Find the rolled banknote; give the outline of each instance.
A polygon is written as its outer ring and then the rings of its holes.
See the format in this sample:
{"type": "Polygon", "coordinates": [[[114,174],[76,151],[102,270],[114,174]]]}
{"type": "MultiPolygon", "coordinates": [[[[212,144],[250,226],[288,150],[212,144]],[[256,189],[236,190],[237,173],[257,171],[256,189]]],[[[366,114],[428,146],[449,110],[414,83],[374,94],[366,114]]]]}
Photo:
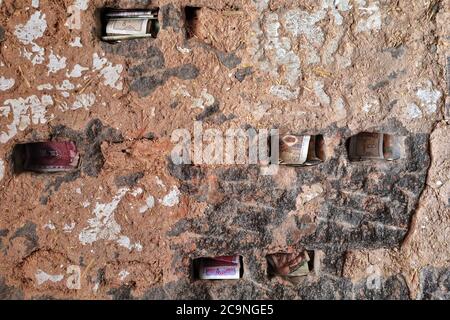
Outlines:
{"type": "Polygon", "coordinates": [[[26,171],[47,172],[55,172],[68,171],[76,169],[80,158],[75,143],[70,141],[68,142],[62,142],[48,141],[50,142],[32,143],[24,145],[25,157],[24,168],[26,171]]]}
{"type": "Polygon", "coordinates": [[[352,137],[351,136],[349,147],[349,158],[352,160],[377,159],[384,159],[383,152],[383,133],[374,133],[364,132],[352,137]]]}
{"type": "Polygon", "coordinates": [[[106,18],[140,18],[157,19],[158,15],[157,10],[143,10],[135,9],[137,10],[119,9],[106,9],[104,14],[106,18]]]}
{"type": "Polygon", "coordinates": [[[280,276],[289,277],[294,277],[305,276],[310,273],[308,262],[311,260],[306,250],[299,253],[277,253],[267,256],[267,260],[269,264],[269,273],[280,276]]]}
{"type": "Polygon", "coordinates": [[[231,279],[240,279],[240,263],[239,256],[222,256],[224,257],[206,258],[201,258],[199,265],[199,278],[204,280],[231,279]]]}
{"type": "Polygon", "coordinates": [[[280,164],[293,165],[301,165],[305,163],[307,159],[308,155],[309,144],[312,136],[285,135],[280,136],[280,164]]]}
{"type": "Polygon", "coordinates": [[[106,32],[107,36],[118,35],[144,35],[148,33],[148,29],[149,21],[148,19],[112,19],[107,22],[106,32]]]}

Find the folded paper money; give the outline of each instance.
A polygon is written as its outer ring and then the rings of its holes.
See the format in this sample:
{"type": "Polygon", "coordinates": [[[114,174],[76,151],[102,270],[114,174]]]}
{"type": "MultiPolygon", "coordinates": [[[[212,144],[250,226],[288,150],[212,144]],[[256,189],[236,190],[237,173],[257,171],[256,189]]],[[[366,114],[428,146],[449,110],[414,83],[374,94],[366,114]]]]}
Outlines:
{"type": "Polygon", "coordinates": [[[239,279],[241,266],[239,256],[219,256],[221,257],[207,258],[201,258],[199,265],[199,278],[204,280],[231,279],[239,279]]]}
{"type": "Polygon", "coordinates": [[[362,132],[350,138],[349,147],[349,159],[353,161],[358,161],[374,159],[387,160],[396,160],[401,158],[402,154],[402,145],[403,137],[394,136],[389,134],[377,133],[362,132]]]}
{"type": "Polygon", "coordinates": [[[280,147],[279,162],[280,164],[296,166],[307,165],[314,165],[319,163],[323,161],[321,146],[321,140],[319,136],[301,135],[282,135],[279,140],[280,142],[280,147]]]}
{"type": "Polygon", "coordinates": [[[123,40],[137,39],[142,38],[155,37],[159,30],[158,15],[156,10],[124,10],[110,9],[105,11],[104,16],[104,21],[105,25],[104,30],[104,34],[102,38],[103,41],[117,42],[123,40]]]}
{"type": "Polygon", "coordinates": [[[286,277],[296,277],[305,276],[310,273],[309,266],[310,257],[306,251],[299,253],[278,253],[267,256],[267,260],[269,265],[269,273],[275,275],[286,277]]]}
{"type": "Polygon", "coordinates": [[[75,143],[71,142],[42,142],[40,143],[32,143],[24,145],[25,157],[24,164],[24,168],[26,171],[47,172],[51,172],[70,171],[77,168],[79,160],[79,155],[75,143]]]}

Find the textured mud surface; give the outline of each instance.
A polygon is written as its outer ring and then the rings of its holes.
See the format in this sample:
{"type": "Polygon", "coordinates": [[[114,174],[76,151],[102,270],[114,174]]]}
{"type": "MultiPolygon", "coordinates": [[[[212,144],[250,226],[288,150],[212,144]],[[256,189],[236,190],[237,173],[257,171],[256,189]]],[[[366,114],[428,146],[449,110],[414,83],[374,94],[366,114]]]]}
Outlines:
{"type": "Polygon", "coordinates": [[[238,0],[208,1],[0,0],[0,299],[74,298],[107,299],[442,299],[450,299],[450,143],[449,114],[450,0],[340,0],[300,1],[238,0]],[[318,166],[299,168],[282,167],[276,175],[262,175],[262,165],[174,164],[170,157],[174,145],[170,137],[175,129],[186,129],[192,133],[199,120],[206,129],[277,129],[286,133],[324,135],[326,160],[318,166]],[[53,139],[76,141],[82,159],[78,170],[63,174],[14,173],[11,156],[15,144],[53,139]],[[100,42],[99,9],[106,6],[125,8],[158,7],[161,29],[157,38],[110,44],[100,42]],[[377,131],[406,136],[405,158],[392,162],[349,162],[346,147],[347,138],[362,131],[377,131]],[[194,281],[191,268],[193,258],[237,253],[244,258],[244,277],[237,281],[194,281]],[[267,274],[266,254],[303,249],[314,251],[314,271],[296,284],[267,274]],[[73,288],[74,270],[79,272],[79,287],[73,288]]]}

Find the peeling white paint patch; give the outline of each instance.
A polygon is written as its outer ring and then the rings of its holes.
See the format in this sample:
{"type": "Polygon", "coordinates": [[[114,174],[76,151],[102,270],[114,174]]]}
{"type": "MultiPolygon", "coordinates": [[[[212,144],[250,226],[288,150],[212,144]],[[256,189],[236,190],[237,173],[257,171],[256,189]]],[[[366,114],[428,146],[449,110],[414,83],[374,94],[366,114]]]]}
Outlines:
{"type": "Polygon", "coordinates": [[[177,85],[171,92],[171,97],[179,97],[177,96],[186,97],[191,97],[191,96],[187,89],[185,85],[177,85]]]}
{"type": "Polygon", "coordinates": [[[0,160],[0,182],[4,177],[5,167],[4,162],[1,158],[0,160]]]}
{"type": "Polygon", "coordinates": [[[409,119],[414,119],[421,118],[422,116],[422,112],[418,106],[414,103],[408,103],[406,109],[406,114],[409,119]]]}
{"type": "Polygon", "coordinates": [[[94,71],[97,71],[103,68],[104,66],[108,61],[106,58],[100,58],[100,56],[96,53],[94,53],[93,56],[93,67],[94,71]]]}
{"type": "MultiPolygon", "coordinates": [[[[67,102],[63,102],[59,104],[58,103],[58,107],[61,111],[65,112],[69,110],[77,110],[83,108],[87,110],[95,104],[96,98],[95,94],[91,93],[85,94],[84,93],[76,96],[75,99],[74,103],[70,106],[67,102]]],[[[67,93],[68,97],[69,96],[71,95],[67,93]]],[[[64,92],[61,93],[64,94],[64,92]]]]}
{"type": "Polygon", "coordinates": [[[41,14],[41,12],[37,11],[31,16],[29,20],[25,25],[21,24],[17,25],[14,33],[20,42],[26,45],[32,44],[31,53],[25,47],[21,51],[23,56],[31,61],[34,65],[43,63],[45,59],[45,49],[36,44],[34,41],[42,37],[47,27],[47,23],[45,19],[45,14],[41,14]],[[33,58],[33,53],[35,55],[33,58]]]}
{"type": "Polygon", "coordinates": [[[247,110],[251,113],[255,119],[259,121],[260,120],[265,116],[270,114],[271,113],[267,112],[271,107],[271,104],[267,103],[260,103],[254,106],[247,106],[247,110]]]}
{"type": "Polygon", "coordinates": [[[170,193],[165,196],[164,197],[160,202],[161,202],[163,206],[170,207],[172,207],[178,204],[179,202],[180,191],[179,190],[175,185],[170,192],[170,193]]]}
{"type": "Polygon", "coordinates": [[[122,90],[123,86],[122,82],[118,80],[120,80],[120,76],[123,70],[123,66],[122,65],[118,65],[114,66],[110,65],[101,70],[101,74],[104,78],[104,84],[109,86],[118,90],[122,90]]]}
{"type": "Polygon", "coordinates": [[[32,0],[32,7],[37,8],[39,8],[40,2],[40,0],[32,0]]]}
{"type": "Polygon", "coordinates": [[[267,9],[270,0],[261,0],[257,1],[253,1],[254,5],[255,5],[258,12],[261,12],[267,9]]]}
{"type": "Polygon", "coordinates": [[[143,189],[139,187],[137,188],[131,192],[131,195],[135,197],[137,197],[137,196],[142,194],[143,193],[143,189]]]}
{"type": "Polygon", "coordinates": [[[39,91],[48,90],[52,90],[54,88],[52,84],[47,83],[47,84],[38,85],[37,88],[39,91]]]}
{"type": "Polygon", "coordinates": [[[36,125],[39,124],[45,124],[47,121],[46,116],[46,107],[54,104],[51,96],[45,95],[40,99],[34,95],[26,98],[10,99],[5,101],[2,107],[0,107],[0,116],[8,117],[11,112],[13,115],[13,119],[11,123],[6,126],[7,131],[0,131],[0,143],[5,143],[15,136],[17,134],[18,130],[23,131],[32,123],[36,125]]]}
{"type": "Polygon", "coordinates": [[[118,65],[114,65],[105,58],[100,58],[98,54],[94,52],[93,57],[93,67],[94,71],[100,70],[100,74],[104,77],[104,85],[109,86],[118,90],[122,90],[123,86],[122,80],[120,82],[120,77],[123,70],[123,66],[119,64],[118,65]]]}
{"type": "Polygon", "coordinates": [[[24,25],[20,24],[15,27],[15,34],[19,41],[26,45],[30,44],[35,45],[34,41],[43,36],[44,33],[47,27],[47,23],[45,19],[45,15],[38,11],[37,10],[30,18],[28,22],[24,25]]]}
{"type": "Polygon", "coordinates": [[[123,270],[119,272],[119,278],[122,282],[123,281],[131,274],[128,271],[124,270],[123,270]]]}
{"type": "Polygon", "coordinates": [[[65,224],[63,227],[63,231],[66,233],[71,233],[75,227],[76,225],[76,223],[75,222],[71,222],[71,224],[65,224]]]}
{"type": "Polygon", "coordinates": [[[319,100],[321,104],[325,106],[329,106],[331,102],[331,100],[324,90],[324,83],[320,81],[315,81],[313,85],[313,87],[315,94],[319,100]]]}
{"type": "Polygon", "coordinates": [[[349,0],[323,0],[322,4],[322,8],[325,9],[330,9],[334,18],[335,24],[339,26],[343,24],[343,18],[339,11],[345,12],[350,10],[352,7],[349,2],[349,0]]]}
{"type": "Polygon", "coordinates": [[[76,110],[82,108],[86,109],[87,110],[95,104],[96,98],[95,94],[91,93],[87,94],[80,94],[76,96],[76,100],[73,105],[71,109],[72,110],[76,110]]]}
{"type": "Polygon", "coordinates": [[[134,249],[141,251],[143,246],[139,243],[132,244],[129,238],[120,234],[121,230],[121,226],[115,221],[114,212],[122,199],[130,189],[126,188],[120,188],[110,203],[99,203],[97,202],[93,211],[94,217],[88,220],[89,226],[82,230],[79,235],[79,241],[84,245],[93,243],[99,240],[105,240],[116,241],[120,246],[128,248],[130,250],[134,249]]]}
{"type": "Polygon", "coordinates": [[[62,281],[64,277],[64,275],[52,275],[48,274],[43,271],[39,269],[38,269],[35,275],[37,283],[37,285],[41,285],[46,282],[49,281],[54,282],[54,283],[62,281]]]}
{"type": "Polygon", "coordinates": [[[382,22],[381,18],[381,14],[378,1],[374,1],[368,5],[366,0],[357,0],[359,7],[360,14],[365,17],[359,20],[356,27],[356,32],[369,32],[373,30],[378,31],[381,29],[382,22]]]}
{"type": "Polygon", "coordinates": [[[322,58],[323,63],[327,65],[328,65],[334,62],[335,58],[334,57],[339,46],[341,40],[344,34],[344,33],[343,29],[337,29],[336,34],[332,39],[327,41],[322,58]]]}
{"type": "Polygon", "coordinates": [[[380,107],[380,103],[379,99],[375,98],[370,98],[365,101],[362,107],[362,110],[367,113],[371,112],[375,112],[379,111],[380,107]]]}
{"type": "Polygon", "coordinates": [[[52,221],[50,221],[42,227],[45,229],[55,230],[56,228],[54,224],[53,225],[52,221]]]}
{"type": "Polygon", "coordinates": [[[0,78],[0,91],[5,91],[11,89],[15,84],[15,79],[11,78],[9,78],[9,79],[2,76],[0,78]]]}
{"type": "Polygon", "coordinates": [[[334,108],[338,119],[342,119],[346,118],[347,114],[347,112],[345,108],[345,103],[342,97],[338,97],[334,102],[334,108]]]}
{"type": "Polygon", "coordinates": [[[72,47],[77,47],[82,48],[83,46],[81,42],[81,38],[79,37],[75,37],[73,41],[68,44],[72,47]]]}
{"type": "Polygon", "coordinates": [[[179,52],[183,54],[189,54],[191,51],[191,49],[178,46],[176,47],[179,52]]]}
{"type": "Polygon", "coordinates": [[[204,109],[205,107],[209,107],[213,105],[215,103],[215,99],[214,96],[213,96],[207,92],[207,89],[203,89],[199,98],[194,98],[192,108],[197,108],[204,109]]]}
{"type": "Polygon", "coordinates": [[[155,204],[155,200],[153,196],[151,194],[146,200],[146,204],[139,209],[139,212],[142,214],[153,208],[155,204]]]}
{"type": "Polygon", "coordinates": [[[23,48],[22,53],[23,56],[32,62],[33,65],[42,64],[44,63],[45,59],[45,49],[36,45],[32,47],[32,52],[30,52],[25,48],[23,48]],[[34,56],[32,55],[35,54],[34,56]]]}
{"type": "Polygon", "coordinates": [[[162,188],[166,189],[166,186],[159,176],[156,176],[155,178],[156,184],[162,188]]]}
{"type": "Polygon", "coordinates": [[[79,240],[83,245],[90,244],[98,240],[118,240],[121,229],[120,225],[114,220],[114,212],[118,205],[129,189],[127,188],[121,188],[113,198],[111,202],[103,204],[97,202],[93,213],[95,217],[88,220],[89,227],[84,228],[79,235],[79,240]]]}
{"type": "Polygon", "coordinates": [[[284,20],[280,21],[279,13],[274,12],[265,13],[263,18],[255,21],[252,25],[252,29],[253,33],[250,41],[252,45],[250,48],[250,53],[255,64],[259,66],[260,70],[269,74],[274,79],[274,84],[271,89],[276,97],[286,100],[290,100],[293,92],[297,90],[296,86],[301,76],[300,60],[296,53],[292,50],[292,42],[290,38],[281,35],[284,30],[280,31],[283,22],[284,29],[288,30],[291,26],[289,13],[285,13],[284,20]],[[285,84],[279,84],[280,80],[285,84]],[[278,91],[278,87],[284,87],[278,91]]]}
{"type": "Polygon", "coordinates": [[[323,44],[324,40],[324,34],[321,28],[315,25],[325,18],[326,12],[325,10],[320,10],[314,13],[310,13],[300,10],[289,10],[284,17],[285,21],[284,25],[286,30],[296,37],[304,35],[310,43],[317,45],[323,44]]]}
{"type": "Polygon", "coordinates": [[[75,85],[73,84],[68,80],[64,80],[61,85],[57,85],[56,88],[57,90],[64,91],[69,91],[75,89],[75,85]]]}
{"type": "Polygon", "coordinates": [[[48,70],[48,75],[50,75],[50,73],[55,73],[65,68],[66,68],[66,62],[67,58],[65,57],[61,57],[57,55],[54,54],[52,50],[49,56],[49,63],[47,64],[48,70]]]}
{"type": "Polygon", "coordinates": [[[436,112],[437,108],[438,101],[439,101],[442,95],[442,93],[438,90],[433,89],[433,87],[431,81],[427,81],[424,87],[420,88],[416,91],[416,96],[420,99],[421,103],[421,107],[424,108],[426,113],[429,114],[436,112]]]}
{"type": "Polygon", "coordinates": [[[292,90],[288,87],[284,85],[274,85],[270,88],[269,93],[272,95],[286,101],[287,100],[293,100],[297,98],[299,94],[299,88],[292,90]]]}
{"type": "Polygon", "coordinates": [[[89,5],[89,0],[75,0],[73,6],[77,7],[79,9],[84,11],[88,9],[89,5]]]}
{"type": "Polygon", "coordinates": [[[308,65],[312,65],[320,63],[320,57],[316,49],[312,47],[312,46],[308,44],[309,45],[302,45],[301,48],[306,51],[306,61],[303,61],[308,65]]]}
{"type": "Polygon", "coordinates": [[[84,67],[78,64],[76,64],[71,72],[66,72],[66,76],[70,78],[77,78],[81,77],[83,72],[89,70],[89,68],[84,67]]]}
{"type": "Polygon", "coordinates": [[[131,244],[129,237],[125,236],[120,236],[120,237],[117,241],[117,243],[121,246],[126,248],[130,250],[132,250],[134,249],[139,252],[143,249],[142,245],[138,242],[134,244],[131,244]]]}

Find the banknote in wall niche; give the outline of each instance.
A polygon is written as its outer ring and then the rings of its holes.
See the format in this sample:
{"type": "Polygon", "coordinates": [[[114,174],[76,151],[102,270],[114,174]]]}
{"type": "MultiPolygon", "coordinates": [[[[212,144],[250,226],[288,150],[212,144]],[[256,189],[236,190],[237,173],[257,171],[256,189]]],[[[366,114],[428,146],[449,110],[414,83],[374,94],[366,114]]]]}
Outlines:
{"type": "Polygon", "coordinates": [[[71,141],[60,142],[54,141],[48,141],[44,142],[39,142],[15,145],[13,152],[14,170],[17,174],[24,171],[29,171],[45,173],[62,172],[71,171],[77,169],[79,163],[80,157],[75,143],[71,141]]]}
{"type": "Polygon", "coordinates": [[[324,161],[325,156],[323,150],[323,137],[320,135],[300,135],[286,134],[279,137],[280,152],[279,157],[279,163],[284,165],[297,166],[303,166],[314,165],[324,161]]]}
{"type": "Polygon", "coordinates": [[[386,160],[391,161],[400,159],[404,154],[404,141],[405,137],[402,137],[388,134],[373,132],[362,132],[350,138],[348,147],[349,157],[350,161],[379,160],[386,160]]]}
{"type": "Polygon", "coordinates": [[[159,30],[158,9],[148,10],[131,10],[109,9],[108,8],[103,10],[102,24],[103,22],[103,33],[102,40],[109,42],[117,42],[134,39],[156,37],[159,30]]]}
{"type": "Polygon", "coordinates": [[[241,262],[239,256],[218,256],[220,257],[206,258],[202,258],[196,259],[194,266],[197,270],[195,270],[198,274],[198,279],[205,280],[216,280],[235,279],[239,279],[241,276],[241,262]]]}

